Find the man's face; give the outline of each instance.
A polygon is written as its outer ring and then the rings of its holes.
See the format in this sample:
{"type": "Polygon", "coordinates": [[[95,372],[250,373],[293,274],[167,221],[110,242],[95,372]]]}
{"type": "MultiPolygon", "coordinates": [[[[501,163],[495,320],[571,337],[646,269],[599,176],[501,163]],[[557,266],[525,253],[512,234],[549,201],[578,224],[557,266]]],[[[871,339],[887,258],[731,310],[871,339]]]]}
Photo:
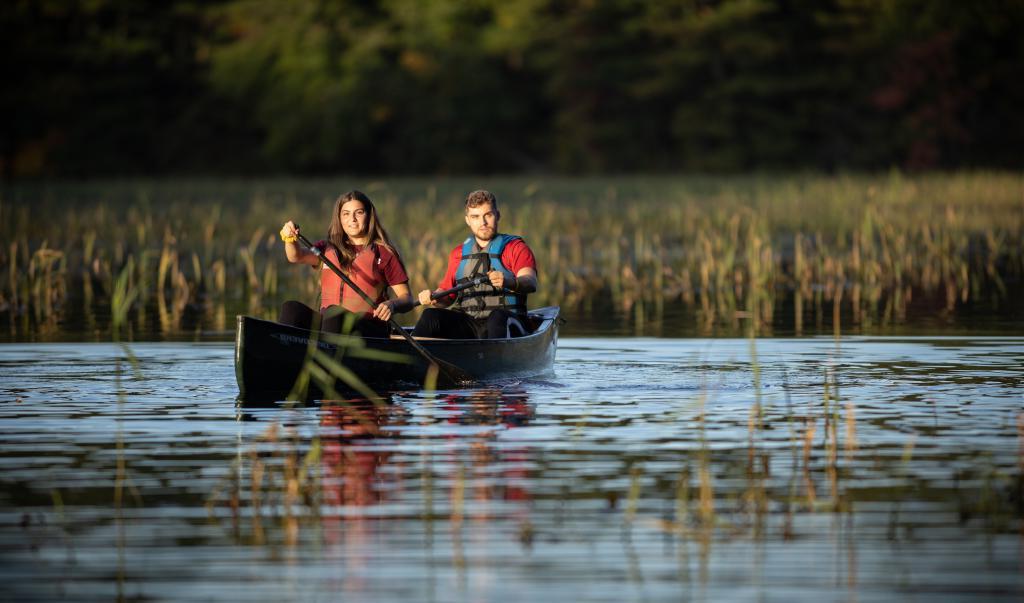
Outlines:
{"type": "Polygon", "coordinates": [[[493,208],[492,204],[485,203],[475,207],[468,208],[466,212],[466,222],[474,236],[480,241],[489,241],[494,237],[497,232],[497,227],[500,217],[499,212],[493,208]]]}

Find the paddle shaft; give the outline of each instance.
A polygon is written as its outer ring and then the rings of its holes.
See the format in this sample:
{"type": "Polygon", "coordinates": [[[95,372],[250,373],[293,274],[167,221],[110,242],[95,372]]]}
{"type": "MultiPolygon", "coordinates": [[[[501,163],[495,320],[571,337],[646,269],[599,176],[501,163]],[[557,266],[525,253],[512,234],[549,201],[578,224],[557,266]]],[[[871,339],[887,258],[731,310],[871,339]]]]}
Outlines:
{"type": "MultiPolygon", "coordinates": [[[[449,289],[435,292],[430,295],[431,300],[437,300],[471,287],[490,282],[489,277],[485,275],[481,275],[469,281],[464,282],[449,289]]],[[[413,304],[413,309],[421,304],[418,299],[413,304]]]]}
{"type": "MultiPolygon", "coordinates": [[[[443,371],[452,382],[456,382],[468,380],[459,368],[434,357],[402,327],[391,317],[388,322],[405,338],[407,342],[429,362],[443,371]]],[[[337,275],[371,307],[375,310],[379,305],[360,288],[337,266],[325,257],[324,252],[312,244],[306,237],[297,233],[299,240],[321,261],[337,275]]]]}

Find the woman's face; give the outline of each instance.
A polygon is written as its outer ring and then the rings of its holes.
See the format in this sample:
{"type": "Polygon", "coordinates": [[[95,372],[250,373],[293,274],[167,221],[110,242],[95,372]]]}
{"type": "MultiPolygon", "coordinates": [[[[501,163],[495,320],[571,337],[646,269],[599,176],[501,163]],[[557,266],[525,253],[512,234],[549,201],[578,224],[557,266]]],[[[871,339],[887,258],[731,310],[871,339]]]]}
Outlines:
{"type": "Polygon", "coordinates": [[[367,229],[368,217],[367,212],[362,202],[357,200],[352,200],[344,203],[340,210],[340,218],[343,229],[346,235],[351,238],[359,238],[364,237],[367,233],[367,229]]]}

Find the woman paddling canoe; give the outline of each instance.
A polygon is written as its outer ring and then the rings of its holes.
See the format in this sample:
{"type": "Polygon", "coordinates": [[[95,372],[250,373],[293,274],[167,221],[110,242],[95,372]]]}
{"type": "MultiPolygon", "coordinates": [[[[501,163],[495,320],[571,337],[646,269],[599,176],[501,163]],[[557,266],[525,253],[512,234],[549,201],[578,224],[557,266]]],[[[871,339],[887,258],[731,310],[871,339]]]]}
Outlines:
{"type": "MultiPolygon", "coordinates": [[[[406,271],[400,255],[384,228],[370,199],[362,192],[354,190],[340,196],[335,203],[327,240],[316,244],[322,246],[325,258],[341,268],[351,281],[371,297],[377,305],[376,310],[330,269],[313,253],[298,244],[299,228],[290,220],[284,224],[280,232],[288,261],[321,268],[320,314],[322,331],[341,332],[347,314],[355,314],[354,330],[366,337],[388,337],[388,321],[393,314],[406,312],[413,307],[406,271]],[[392,298],[386,298],[390,287],[392,298]]],[[[299,301],[289,300],[282,305],[279,322],[306,329],[313,327],[314,310],[299,301]]]]}

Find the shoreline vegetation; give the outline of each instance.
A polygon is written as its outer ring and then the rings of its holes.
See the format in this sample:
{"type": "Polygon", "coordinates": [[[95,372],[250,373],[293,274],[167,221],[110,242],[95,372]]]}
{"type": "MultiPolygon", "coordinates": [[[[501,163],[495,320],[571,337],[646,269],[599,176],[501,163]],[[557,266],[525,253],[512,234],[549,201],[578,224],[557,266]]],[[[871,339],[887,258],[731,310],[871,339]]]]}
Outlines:
{"type": "Polygon", "coordinates": [[[828,170],[1022,168],[1024,83],[1020,76],[1024,54],[1024,3],[1005,0],[987,2],[846,0],[803,4],[779,0],[616,1],[393,0],[388,2],[215,0],[170,0],[141,6],[110,0],[83,2],[5,2],[0,12],[8,61],[1,106],[11,118],[0,124],[0,179],[148,174],[169,175],[223,173],[379,174],[588,173],[671,171],[828,170]]]}
{"type": "Polygon", "coordinates": [[[714,333],[718,326],[748,335],[768,334],[780,324],[779,305],[787,303],[786,328],[801,335],[811,320],[840,329],[901,324],[913,300],[925,297],[937,314],[954,315],[962,305],[982,301],[997,313],[1012,306],[1024,273],[1024,175],[1014,172],[965,172],[911,175],[896,172],[873,175],[534,177],[527,176],[436,179],[179,179],[24,183],[0,188],[0,231],[6,244],[0,247],[0,320],[8,340],[58,339],[72,331],[109,339],[111,302],[118,294],[118,278],[135,295],[127,308],[123,334],[229,330],[228,309],[273,319],[283,298],[317,299],[316,273],[286,266],[276,230],[285,219],[297,220],[311,239],[322,238],[335,196],[356,187],[374,199],[405,260],[414,290],[434,285],[442,276],[447,251],[464,237],[460,203],[467,191],[483,186],[494,191],[503,205],[503,230],[524,235],[538,256],[543,287],[530,299],[533,306],[556,304],[583,314],[607,310],[634,316],[638,325],[651,317],[679,310],[692,314],[698,332],[714,333]]]}

